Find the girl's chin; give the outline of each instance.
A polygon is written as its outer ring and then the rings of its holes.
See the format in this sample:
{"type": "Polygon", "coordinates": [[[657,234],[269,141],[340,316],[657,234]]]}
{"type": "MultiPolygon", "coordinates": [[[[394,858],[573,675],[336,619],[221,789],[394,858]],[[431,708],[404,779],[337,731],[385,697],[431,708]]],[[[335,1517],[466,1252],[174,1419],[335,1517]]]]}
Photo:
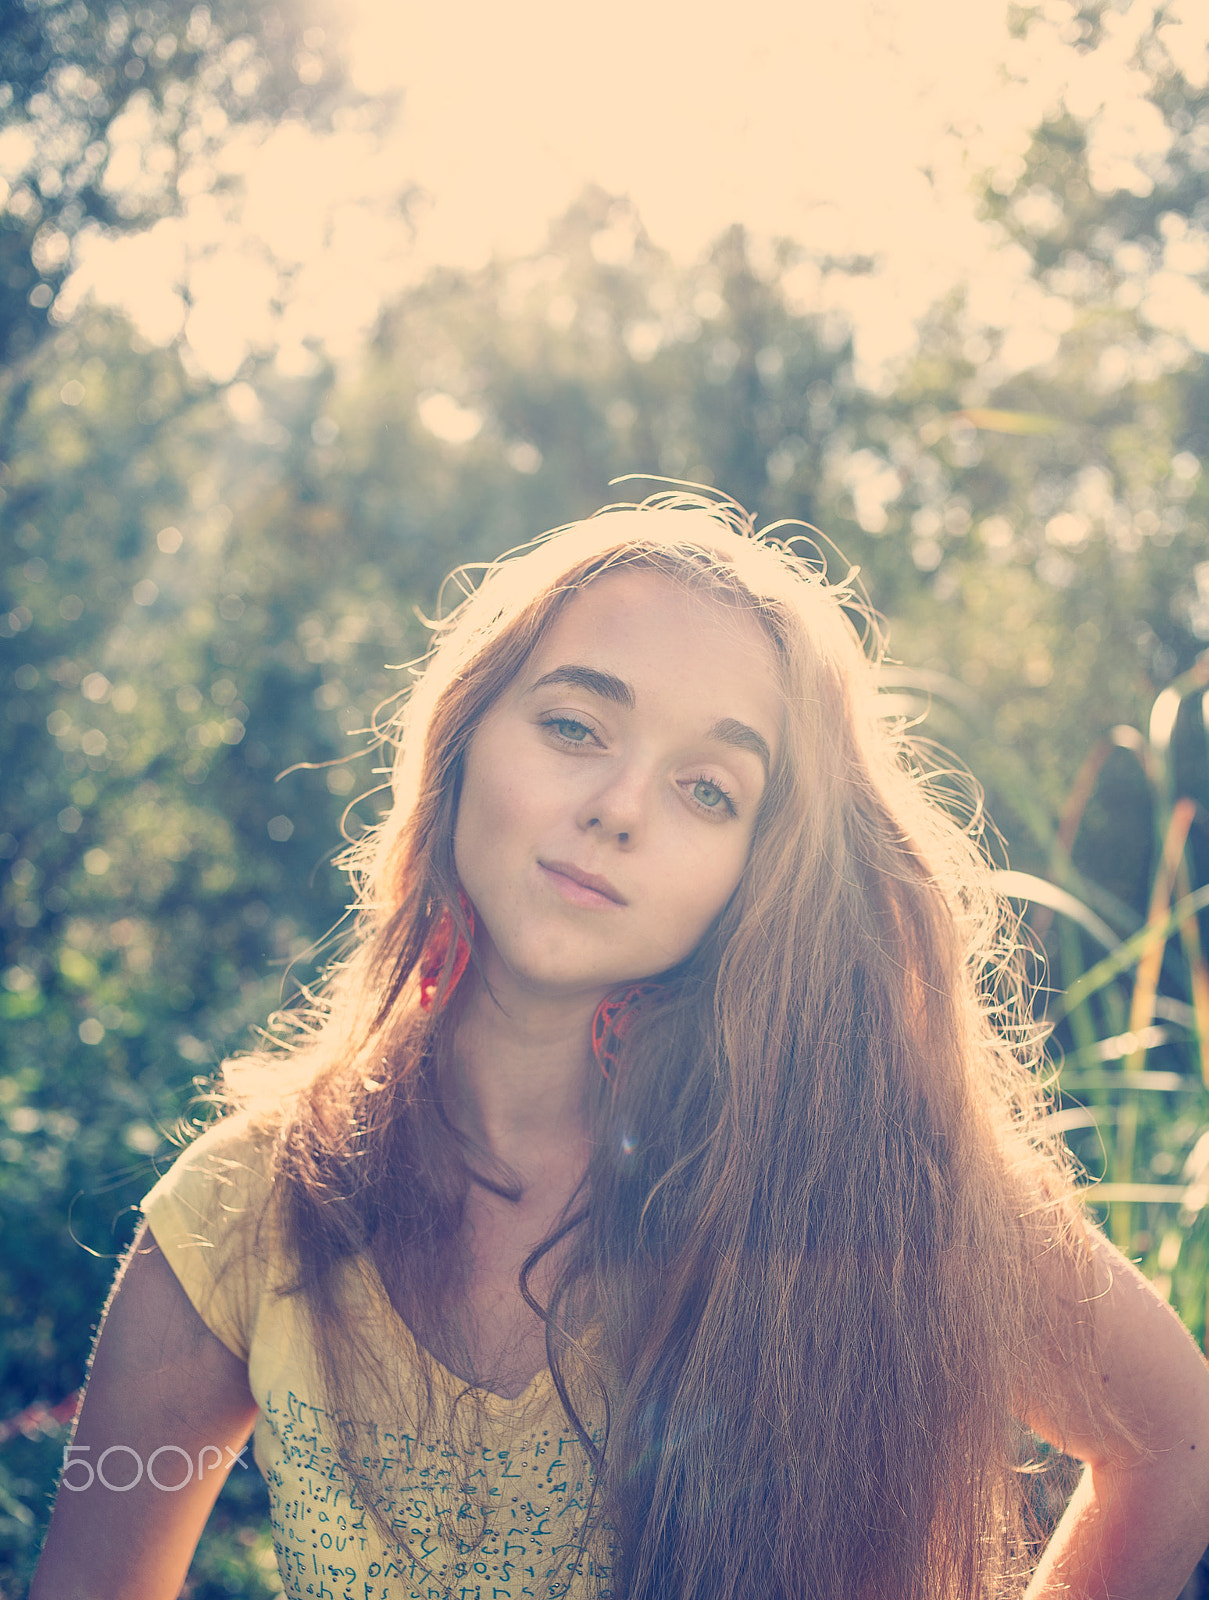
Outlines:
{"type": "Polygon", "coordinates": [[[589,959],[577,964],[562,958],[543,942],[538,948],[501,951],[493,940],[479,952],[488,989],[501,1001],[505,992],[546,1002],[594,1008],[604,996],[619,987],[644,981],[668,969],[675,962],[665,962],[648,973],[644,962],[638,961],[624,968],[606,967],[589,959]]]}
{"type": "Polygon", "coordinates": [[[501,1000],[505,993],[545,1004],[560,1004],[568,1006],[593,1006],[619,981],[595,972],[570,969],[564,966],[536,960],[532,962],[521,960],[511,963],[498,959],[484,963],[487,987],[501,1000]]]}

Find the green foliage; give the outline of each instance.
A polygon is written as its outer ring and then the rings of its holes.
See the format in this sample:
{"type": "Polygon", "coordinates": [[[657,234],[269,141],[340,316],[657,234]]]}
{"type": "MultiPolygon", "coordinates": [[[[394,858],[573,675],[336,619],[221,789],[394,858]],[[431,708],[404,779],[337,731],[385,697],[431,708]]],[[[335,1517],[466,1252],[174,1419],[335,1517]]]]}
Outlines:
{"type": "Polygon", "coordinates": [[[23,359],[55,325],[54,302],[75,264],[76,244],[91,229],[128,232],[179,210],[185,198],[220,186],[218,153],[233,127],[288,115],[321,123],[346,94],[340,64],[323,56],[324,30],[302,5],[281,9],[243,0],[214,0],[207,6],[187,0],[144,0],[138,5],[89,6],[81,0],[4,0],[0,7],[0,121],[23,140],[28,153],[23,169],[0,203],[0,363],[23,359]]]}
{"type": "MultiPolygon", "coordinates": [[[[1158,112],[1165,137],[1142,140],[1128,154],[1130,170],[1105,171],[1091,154],[1090,119],[1079,119],[1065,105],[1053,108],[1038,128],[1021,170],[1010,183],[986,189],[986,208],[1033,257],[1040,276],[1058,280],[1062,294],[1068,292],[1071,268],[1108,283],[1159,261],[1170,238],[1184,238],[1188,224],[1204,227],[1205,172],[1209,167],[1209,138],[1206,131],[1209,90],[1196,49],[1180,40],[1190,40],[1176,8],[1160,1],[1133,14],[1143,22],[1127,60],[1145,78],[1145,100],[1158,112]]],[[[1073,0],[1055,6],[1019,8],[1020,33],[1056,31],[1062,43],[1082,57],[1113,56],[1112,42],[1119,35],[1127,35],[1134,21],[1108,0],[1073,0]]]]}
{"type": "Polygon", "coordinates": [[[1144,924],[1130,903],[1109,891],[1104,904],[1129,935],[1108,952],[1089,951],[1084,934],[1063,930],[1052,963],[1066,990],[1053,1011],[1069,1054],[1060,1079],[1068,1137],[1094,1178],[1104,1179],[1094,1197],[1107,1207],[1109,1231],[1122,1249],[1140,1258],[1194,1333],[1205,1339],[1209,1251],[1209,974],[1201,943],[1209,897],[1209,762],[1206,758],[1204,707],[1209,658],[1204,657],[1159,695],[1146,734],[1122,727],[1088,755],[1059,833],[1053,867],[1077,880],[1085,836],[1110,845],[1126,865],[1117,882],[1127,884],[1150,869],[1144,924]],[[1139,787],[1146,792],[1153,826],[1149,838],[1132,825],[1139,787]],[[1122,759],[1135,766],[1133,786],[1107,781],[1122,759]]]}
{"type": "MultiPolygon", "coordinates": [[[[233,1469],[219,1496],[181,1594],[181,1600],[274,1600],[283,1594],[268,1519],[268,1493],[263,1477],[251,1465],[233,1469]]],[[[44,1534],[50,1499],[69,1438],[69,1428],[48,1418],[30,1421],[25,1431],[7,1443],[0,1458],[0,1596],[4,1600],[24,1594],[31,1580],[44,1534]]]]}
{"type": "MultiPolygon", "coordinates": [[[[1044,878],[1008,869],[998,875],[1002,892],[1023,904],[1039,964],[1039,1013],[1051,1023],[1050,1052],[1054,1071],[1055,1119],[1092,1185],[1088,1196],[1117,1246],[1141,1264],[1198,1339],[1206,1336],[1206,1291],[1209,1275],[1209,979],[1202,934],[1209,925],[1209,756],[1204,729],[1209,652],[1158,696],[1144,732],[1123,723],[1093,745],[1075,777],[1061,816],[1050,820],[1044,878]]],[[[1035,796],[1019,795],[1017,811],[1040,817],[1035,796]]],[[[1001,767],[1006,793],[1028,774],[1001,767]]],[[[959,701],[950,714],[969,715],[959,701]]]]}

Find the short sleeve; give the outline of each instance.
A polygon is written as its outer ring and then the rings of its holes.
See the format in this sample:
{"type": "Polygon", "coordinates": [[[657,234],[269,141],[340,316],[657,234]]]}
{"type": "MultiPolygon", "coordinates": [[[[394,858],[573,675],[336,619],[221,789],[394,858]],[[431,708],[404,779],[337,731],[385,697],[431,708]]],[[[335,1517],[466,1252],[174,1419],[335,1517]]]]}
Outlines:
{"type": "Polygon", "coordinates": [[[217,1122],[185,1149],[140,1204],[154,1239],[204,1322],[228,1349],[246,1363],[269,1268],[269,1247],[272,1231],[269,1136],[251,1133],[243,1116],[235,1116],[217,1122]]]}

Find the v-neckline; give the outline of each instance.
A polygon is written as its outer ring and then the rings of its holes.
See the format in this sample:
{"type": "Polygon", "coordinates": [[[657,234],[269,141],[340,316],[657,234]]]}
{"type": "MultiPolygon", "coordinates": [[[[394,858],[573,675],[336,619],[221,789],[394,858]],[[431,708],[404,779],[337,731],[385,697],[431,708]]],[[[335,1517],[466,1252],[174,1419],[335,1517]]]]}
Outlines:
{"type": "Polygon", "coordinates": [[[430,1364],[446,1389],[454,1394],[473,1393],[490,1409],[509,1413],[525,1411],[531,1406],[540,1391],[552,1386],[552,1375],[548,1366],[541,1367],[517,1396],[507,1396],[475,1383],[453,1371],[426,1346],[422,1345],[393,1302],[378,1266],[371,1253],[365,1252],[358,1260],[381,1315],[399,1329],[419,1358],[430,1364]]]}

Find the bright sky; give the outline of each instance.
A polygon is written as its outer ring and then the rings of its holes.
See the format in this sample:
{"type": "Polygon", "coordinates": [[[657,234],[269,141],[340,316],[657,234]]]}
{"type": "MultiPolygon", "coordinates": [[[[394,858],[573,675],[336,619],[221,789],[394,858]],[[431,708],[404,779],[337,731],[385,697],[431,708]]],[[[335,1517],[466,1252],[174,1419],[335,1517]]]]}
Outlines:
{"type": "MultiPolygon", "coordinates": [[[[1093,170],[1105,191],[1146,183],[1136,163],[1162,150],[1162,127],[1128,58],[1154,4],[1140,0],[1111,15],[1109,43],[1090,58],[1062,47],[1052,29],[1038,29],[1024,42],[1008,39],[1003,0],[698,0],[611,0],[607,8],[562,0],[342,0],[355,82],[370,93],[403,90],[399,121],[384,145],[350,129],[323,143],[291,123],[227,155],[247,176],[247,200],[236,232],[210,193],[199,192],[184,220],[160,224],[151,240],[93,247],[80,283],[127,307],[151,337],[168,338],[184,315],[177,287],[187,273],[195,305],[186,330],[196,360],[220,379],[233,375],[249,345],[280,349],[283,365],[302,364],[301,340],[318,333],[336,354],[354,349],[384,297],[437,262],[465,265],[539,249],[548,223],[591,181],[633,200],[653,240],[687,263],[730,222],[742,221],[758,239],[785,233],[812,247],[875,254],[880,272],[842,287],[867,373],[909,346],[914,319],[955,281],[969,280],[976,318],[1015,329],[1007,356],[1014,366],[1045,358],[1063,318],[1024,284],[1023,259],[977,220],[972,184],[979,171],[1014,178],[1030,127],[1060,99],[1093,122],[1093,170]],[[415,241],[386,202],[414,182],[426,192],[415,241]],[[268,257],[295,267],[284,312],[272,307],[278,283],[268,257]]],[[[1166,33],[1203,83],[1207,7],[1185,0],[1185,22],[1166,33]]],[[[1044,0],[1043,9],[1059,30],[1072,14],[1069,0],[1044,0]]]]}

